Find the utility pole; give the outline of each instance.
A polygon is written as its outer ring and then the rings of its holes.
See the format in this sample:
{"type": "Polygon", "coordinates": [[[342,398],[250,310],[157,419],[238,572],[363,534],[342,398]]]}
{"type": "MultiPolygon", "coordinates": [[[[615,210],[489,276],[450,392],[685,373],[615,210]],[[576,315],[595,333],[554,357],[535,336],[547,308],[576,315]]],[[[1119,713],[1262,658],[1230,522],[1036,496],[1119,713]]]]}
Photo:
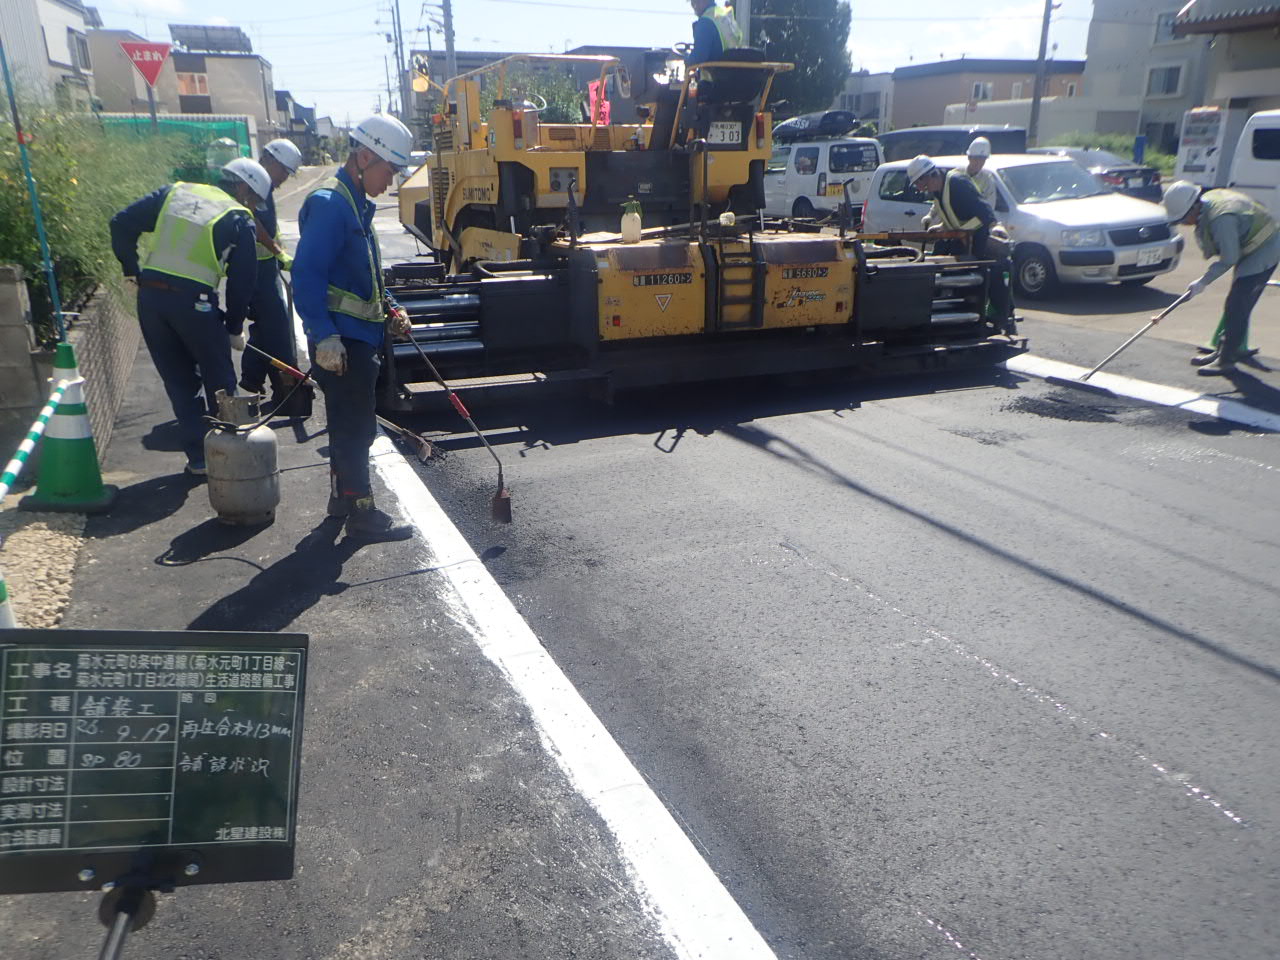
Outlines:
{"type": "Polygon", "coordinates": [[[1029,147],[1037,145],[1041,104],[1046,78],[1046,57],[1051,16],[1055,6],[1053,0],[1045,0],[1034,87],[1027,136],[1027,143],[1029,147]]]}
{"type": "Polygon", "coordinates": [[[751,47],[751,12],[752,0],[736,0],[733,6],[737,14],[738,22],[739,27],[742,33],[745,47],[751,47]]]}
{"type": "Polygon", "coordinates": [[[443,21],[446,56],[446,82],[458,75],[455,47],[455,41],[452,10],[452,0],[442,0],[443,21]]]}
{"type": "Polygon", "coordinates": [[[390,112],[393,101],[392,96],[392,88],[390,78],[390,70],[388,58],[384,54],[384,68],[386,87],[388,110],[390,112]]]}
{"type": "Polygon", "coordinates": [[[397,87],[400,95],[400,106],[401,120],[408,123],[409,119],[409,98],[406,92],[406,83],[407,77],[404,54],[404,43],[401,23],[400,6],[399,0],[392,0],[392,10],[394,27],[396,60],[398,73],[397,77],[398,81],[397,87]]]}

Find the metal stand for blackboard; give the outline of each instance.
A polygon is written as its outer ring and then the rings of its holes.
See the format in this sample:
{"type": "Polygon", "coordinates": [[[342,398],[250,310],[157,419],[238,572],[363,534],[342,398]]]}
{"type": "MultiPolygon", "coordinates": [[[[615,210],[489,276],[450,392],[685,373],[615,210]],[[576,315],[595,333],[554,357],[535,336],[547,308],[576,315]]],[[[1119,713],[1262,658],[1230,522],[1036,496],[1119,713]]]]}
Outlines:
{"type": "Polygon", "coordinates": [[[103,898],[99,907],[99,920],[109,929],[98,960],[118,960],[122,957],[124,944],[128,934],[142,929],[154,917],[156,905],[155,897],[151,890],[135,886],[120,886],[108,892],[103,898]]]}

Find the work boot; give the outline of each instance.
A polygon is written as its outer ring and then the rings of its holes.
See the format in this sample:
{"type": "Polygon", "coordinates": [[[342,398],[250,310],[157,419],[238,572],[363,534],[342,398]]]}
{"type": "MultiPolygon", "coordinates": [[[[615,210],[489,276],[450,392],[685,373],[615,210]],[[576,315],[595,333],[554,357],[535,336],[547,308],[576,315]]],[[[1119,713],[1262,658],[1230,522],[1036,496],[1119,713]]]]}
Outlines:
{"type": "Polygon", "coordinates": [[[1216,349],[1211,352],[1201,354],[1191,358],[1190,362],[1193,366],[1202,367],[1217,363],[1220,358],[1220,351],[1216,349]]]}
{"type": "Polygon", "coordinates": [[[352,505],[356,498],[354,495],[345,495],[340,490],[336,471],[330,469],[330,494],[327,506],[327,516],[332,517],[347,517],[351,511],[352,505]]]}
{"type": "Polygon", "coordinates": [[[376,508],[372,496],[353,500],[346,522],[345,529],[348,537],[376,542],[385,542],[409,539],[413,534],[413,527],[405,524],[397,524],[391,516],[376,508]]]}
{"type": "Polygon", "coordinates": [[[1214,363],[1200,367],[1197,373],[1201,376],[1225,376],[1235,372],[1237,368],[1234,361],[1216,357],[1214,363]]]}

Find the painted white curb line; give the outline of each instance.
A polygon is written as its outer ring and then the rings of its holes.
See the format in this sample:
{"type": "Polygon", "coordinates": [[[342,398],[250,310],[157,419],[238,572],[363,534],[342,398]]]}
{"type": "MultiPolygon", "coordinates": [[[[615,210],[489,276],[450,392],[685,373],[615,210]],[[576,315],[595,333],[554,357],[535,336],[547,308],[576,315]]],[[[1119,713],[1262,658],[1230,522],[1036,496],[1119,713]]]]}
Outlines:
{"type": "MultiPolygon", "coordinates": [[[[1209,396],[1192,391],[1130,378],[1100,371],[1086,382],[1103,387],[1115,394],[1205,415],[1264,430],[1280,432],[1280,415],[1261,410],[1237,401],[1209,396]]],[[[1005,367],[1011,371],[1039,378],[1055,377],[1075,379],[1088,372],[1087,368],[1024,353],[1005,362],[1005,367]]]]}
{"type": "Polygon", "coordinates": [[[640,893],[678,956],[690,960],[777,960],[772,951],[649,786],[567,678],[389,438],[380,434],[371,449],[371,460],[410,521],[418,528],[440,573],[455,590],[459,603],[454,615],[487,658],[497,666],[526,705],[544,745],[573,784],[601,816],[614,837],[640,893]]]}

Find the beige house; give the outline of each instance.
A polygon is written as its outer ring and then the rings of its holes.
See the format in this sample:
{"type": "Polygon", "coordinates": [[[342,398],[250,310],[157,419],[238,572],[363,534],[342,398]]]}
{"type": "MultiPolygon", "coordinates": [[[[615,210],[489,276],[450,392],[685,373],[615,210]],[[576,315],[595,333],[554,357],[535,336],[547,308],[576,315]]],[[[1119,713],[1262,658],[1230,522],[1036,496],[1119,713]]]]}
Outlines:
{"type": "MultiPolygon", "coordinates": [[[[1032,95],[1036,72],[1036,61],[1017,59],[961,59],[898,67],[892,75],[891,129],[943,123],[947,106],[961,101],[975,105],[989,101],[1018,100],[1032,95]]],[[[1055,60],[1048,63],[1044,95],[1070,98],[1077,95],[1085,62],[1078,60],[1055,60]]]]}

